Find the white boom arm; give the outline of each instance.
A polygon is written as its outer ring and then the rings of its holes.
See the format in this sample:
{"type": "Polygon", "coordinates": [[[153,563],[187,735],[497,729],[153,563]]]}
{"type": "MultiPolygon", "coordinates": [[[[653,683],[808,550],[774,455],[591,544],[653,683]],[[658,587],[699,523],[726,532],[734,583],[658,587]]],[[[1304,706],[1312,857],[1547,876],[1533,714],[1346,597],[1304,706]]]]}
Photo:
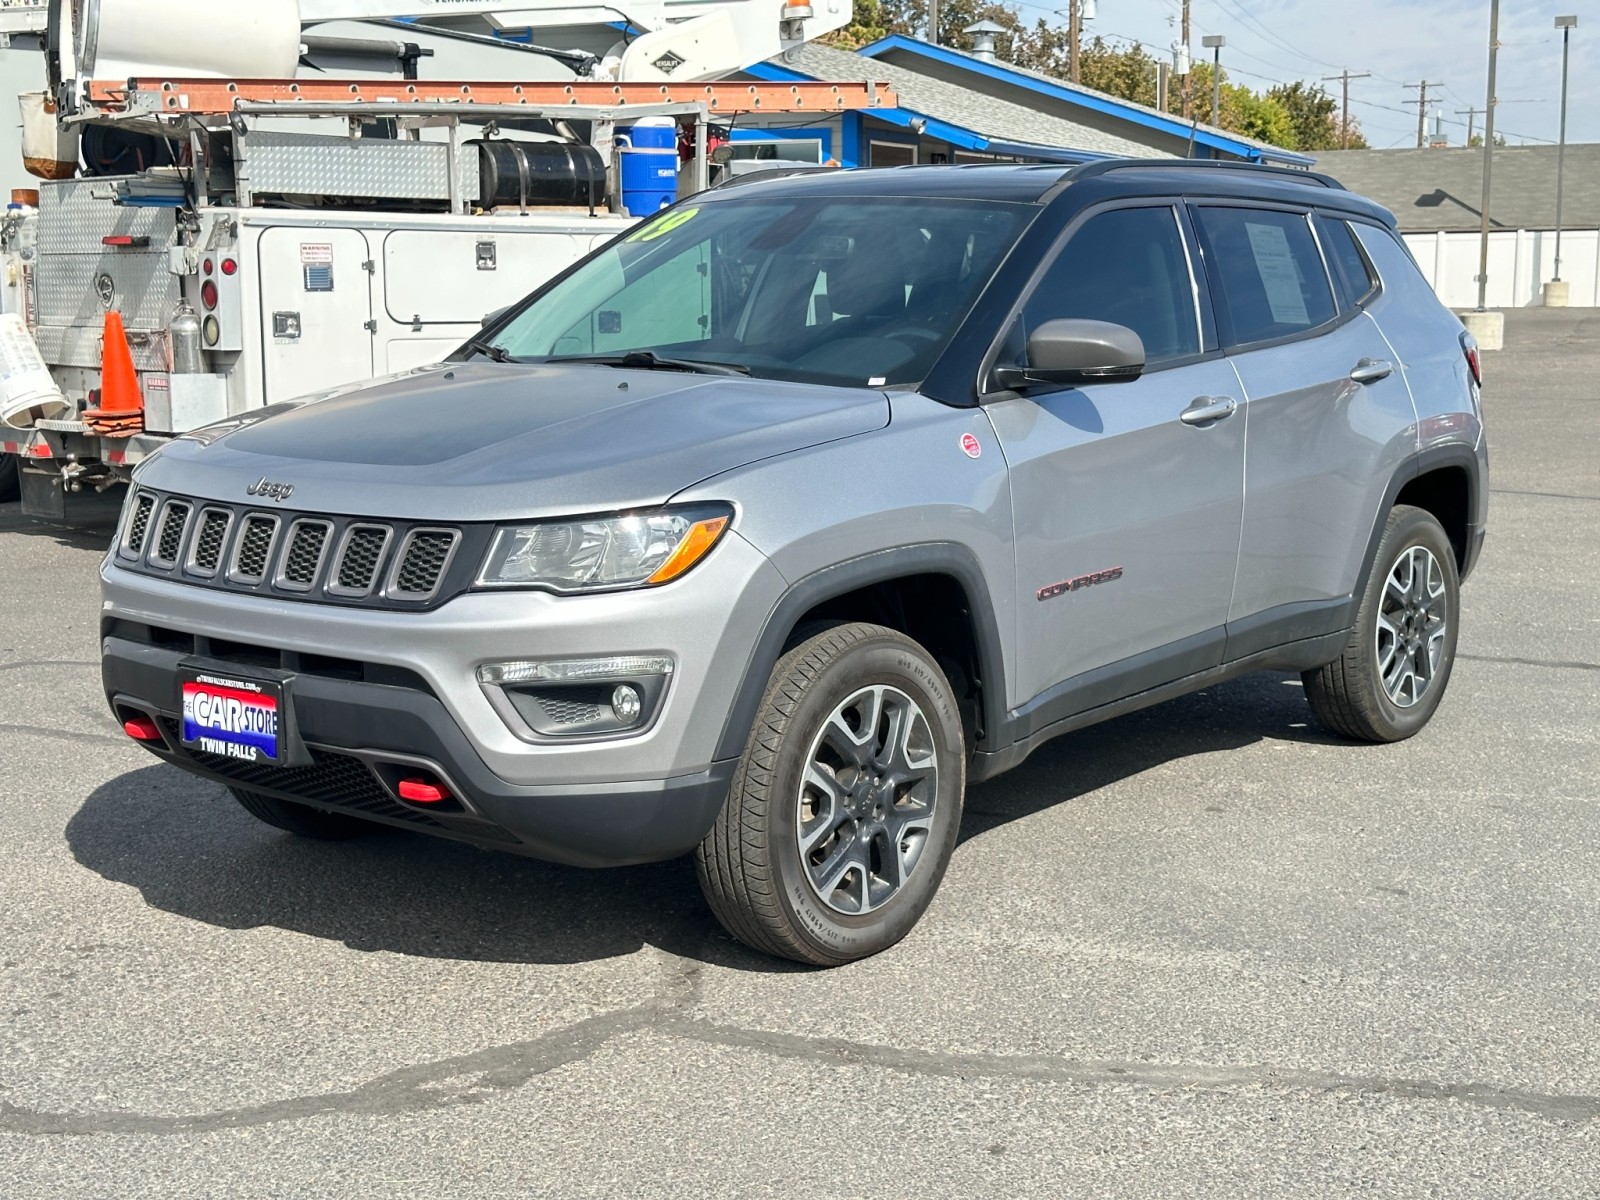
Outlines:
{"type": "Polygon", "coordinates": [[[853,0],[618,0],[616,5],[574,3],[570,0],[178,0],[50,0],[62,10],[62,75],[80,80],[162,74],[230,78],[293,77],[302,27],[339,20],[411,18],[424,30],[433,21],[460,29],[461,18],[475,18],[496,30],[534,30],[536,40],[560,42],[563,31],[597,31],[617,42],[596,73],[625,82],[689,82],[724,77],[849,24],[853,0]],[[635,33],[622,32],[624,21],[635,33]]]}

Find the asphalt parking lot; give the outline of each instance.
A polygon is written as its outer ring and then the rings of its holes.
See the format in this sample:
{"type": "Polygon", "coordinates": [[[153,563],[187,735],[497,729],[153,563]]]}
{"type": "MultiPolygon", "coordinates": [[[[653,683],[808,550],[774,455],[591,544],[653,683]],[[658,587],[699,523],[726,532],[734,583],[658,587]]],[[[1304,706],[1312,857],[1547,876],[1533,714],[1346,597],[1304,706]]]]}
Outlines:
{"type": "Polygon", "coordinates": [[[723,934],[703,906],[688,863],[588,874],[392,832],[351,844],[301,842],[254,822],[219,789],[157,762],[118,733],[98,692],[95,571],[114,507],[72,530],[34,526],[0,505],[0,1187],[4,1197],[575,1195],[869,1196],[1600,1195],[1600,606],[1600,311],[1511,313],[1507,350],[1487,358],[1494,486],[1487,553],[1465,592],[1461,657],[1440,716],[1419,738],[1390,748],[1344,745],[1315,728],[1294,676],[1259,675],[1056,741],[1013,774],[972,791],[962,841],[935,907],[908,941],[881,957],[832,972],[808,972],[750,954],[723,934]]]}

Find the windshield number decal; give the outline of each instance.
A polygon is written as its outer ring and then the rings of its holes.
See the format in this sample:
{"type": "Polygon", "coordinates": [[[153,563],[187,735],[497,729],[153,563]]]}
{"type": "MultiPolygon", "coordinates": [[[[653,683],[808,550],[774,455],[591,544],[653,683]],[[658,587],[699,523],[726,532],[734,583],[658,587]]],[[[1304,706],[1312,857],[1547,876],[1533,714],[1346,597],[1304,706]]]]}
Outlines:
{"type": "Polygon", "coordinates": [[[695,207],[673,211],[623,239],[628,243],[652,241],[687,223],[695,217],[700,210],[695,207]]]}

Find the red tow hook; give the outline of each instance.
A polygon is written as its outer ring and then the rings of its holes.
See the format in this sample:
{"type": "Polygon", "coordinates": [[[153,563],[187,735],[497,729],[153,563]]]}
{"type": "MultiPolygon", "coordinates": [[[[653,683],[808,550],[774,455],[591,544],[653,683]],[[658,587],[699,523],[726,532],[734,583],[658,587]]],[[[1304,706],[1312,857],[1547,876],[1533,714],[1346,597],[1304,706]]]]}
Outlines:
{"type": "Polygon", "coordinates": [[[443,803],[453,798],[447,789],[440,785],[421,778],[408,778],[398,781],[397,792],[401,799],[414,803],[427,804],[443,803]]]}
{"type": "Polygon", "coordinates": [[[122,729],[132,739],[143,742],[158,742],[162,740],[162,735],[155,722],[148,718],[140,716],[127,719],[123,722],[122,729]]]}

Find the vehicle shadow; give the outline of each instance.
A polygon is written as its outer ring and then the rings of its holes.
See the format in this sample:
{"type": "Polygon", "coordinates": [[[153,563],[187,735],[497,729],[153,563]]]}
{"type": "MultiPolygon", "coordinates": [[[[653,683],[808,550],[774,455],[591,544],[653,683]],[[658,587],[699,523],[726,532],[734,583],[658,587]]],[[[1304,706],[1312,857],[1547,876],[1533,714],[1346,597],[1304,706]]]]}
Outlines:
{"type": "MultiPolygon", "coordinates": [[[[683,957],[761,973],[802,969],[748,951],[723,933],[703,903],[688,859],[604,872],[567,868],[389,829],[353,841],[322,843],[281,834],[249,817],[222,788],[161,763],[113,779],[94,791],[67,825],[66,837],[77,862],[107,879],[134,887],[154,908],[225,929],[275,927],[365,950],[431,958],[550,964],[575,963],[628,955],[649,944],[683,957]]],[[[1328,741],[1311,723],[1296,679],[1266,674],[1231,683],[1053,741],[1005,777],[971,788],[961,838],[966,841],[1176,759],[1237,748],[1263,739],[1328,741]]]]}
{"type": "Polygon", "coordinates": [[[26,517],[22,514],[20,503],[14,501],[0,504],[0,532],[53,539],[61,547],[102,552],[108,548],[115,533],[124,493],[120,487],[99,495],[91,493],[71,497],[64,520],[51,520],[26,517]]]}

